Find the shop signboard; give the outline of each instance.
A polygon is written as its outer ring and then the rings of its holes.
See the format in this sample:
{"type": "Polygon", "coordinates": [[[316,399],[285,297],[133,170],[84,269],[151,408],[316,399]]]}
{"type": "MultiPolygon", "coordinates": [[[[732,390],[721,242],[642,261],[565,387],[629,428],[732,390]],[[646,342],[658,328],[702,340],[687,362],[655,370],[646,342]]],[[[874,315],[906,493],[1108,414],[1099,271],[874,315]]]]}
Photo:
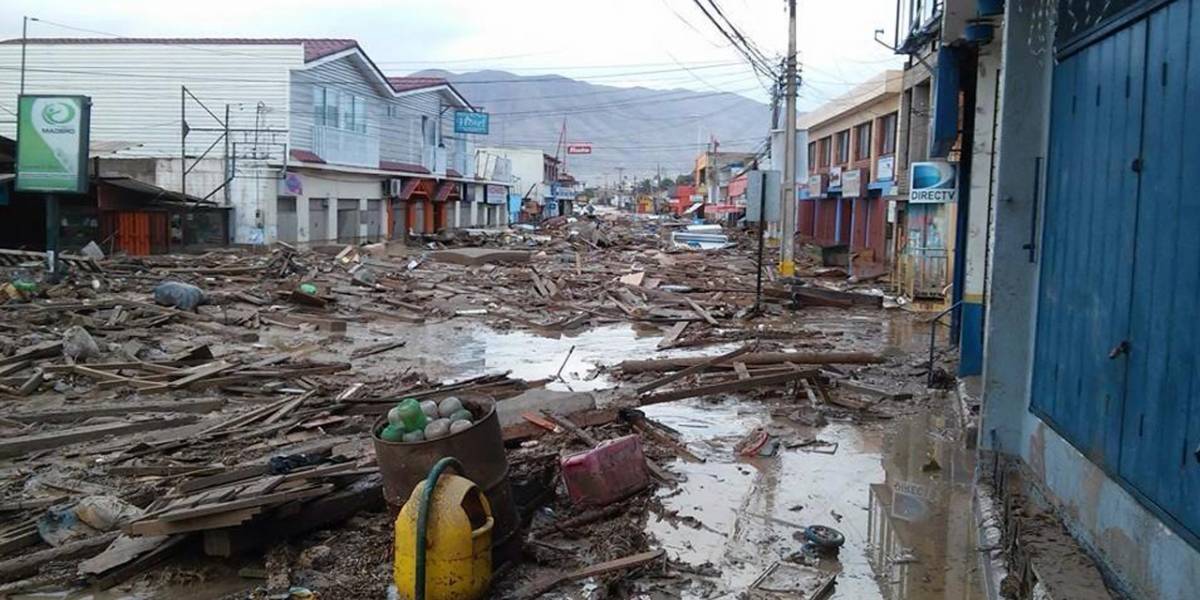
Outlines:
{"type": "Polygon", "coordinates": [[[843,197],[850,198],[858,197],[862,196],[862,186],[861,169],[851,169],[842,173],[841,189],[843,197]]]}
{"type": "Polygon", "coordinates": [[[16,160],[16,190],[22,192],[84,194],[88,192],[88,156],[91,101],[87,96],[65,95],[21,95],[18,101],[17,155],[16,160]]]}
{"type": "Polygon", "coordinates": [[[877,181],[892,181],[894,177],[895,155],[878,158],[876,165],[877,181]]]}
{"type": "Polygon", "coordinates": [[[487,135],[489,132],[489,113],[460,110],[454,112],[454,129],[455,133],[473,134],[487,135]]]}
{"type": "Polygon", "coordinates": [[[953,203],[957,201],[957,169],[954,165],[944,161],[912,162],[910,179],[911,187],[909,198],[909,203],[953,203]]]}

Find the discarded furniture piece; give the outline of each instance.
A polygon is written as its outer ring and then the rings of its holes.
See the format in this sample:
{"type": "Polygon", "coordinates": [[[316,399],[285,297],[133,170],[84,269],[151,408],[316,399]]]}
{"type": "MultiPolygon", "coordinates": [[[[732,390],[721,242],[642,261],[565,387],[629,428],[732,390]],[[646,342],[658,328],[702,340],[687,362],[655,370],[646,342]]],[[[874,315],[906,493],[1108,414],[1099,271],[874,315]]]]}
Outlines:
{"type": "Polygon", "coordinates": [[[392,515],[398,515],[403,503],[418,483],[424,480],[429,471],[442,457],[457,457],[463,465],[463,475],[480,487],[489,501],[495,521],[493,540],[494,560],[497,565],[517,557],[520,551],[520,523],[508,478],[509,468],[494,400],[486,395],[459,395],[461,401],[478,417],[469,428],[437,439],[415,442],[387,442],[377,435],[388,423],[386,415],[380,416],[374,425],[372,437],[379,467],[383,477],[384,496],[392,515]]]}

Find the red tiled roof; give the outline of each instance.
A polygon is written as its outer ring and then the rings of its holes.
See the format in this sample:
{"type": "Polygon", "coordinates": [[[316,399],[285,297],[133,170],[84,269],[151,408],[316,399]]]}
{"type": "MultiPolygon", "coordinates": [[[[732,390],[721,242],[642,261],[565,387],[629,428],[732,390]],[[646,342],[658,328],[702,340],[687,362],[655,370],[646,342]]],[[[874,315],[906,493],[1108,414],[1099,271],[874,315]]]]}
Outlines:
{"type": "Polygon", "coordinates": [[[447,169],[445,174],[449,177],[462,178],[462,174],[454,169],[447,169]]]}
{"type": "Polygon", "coordinates": [[[412,173],[427,174],[431,172],[421,165],[415,164],[381,160],[379,164],[379,169],[381,170],[407,172],[412,173]]]}
{"type": "MultiPolygon", "coordinates": [[[[199,46],[214,45],[302,45],[304,49],[305,61],[309,62],[349,49],[357,47],[358,43],[352,39],[306,38],[27,38],[26,44],[56,44],[60,45],[75,44],[150,44],[173,45],[194,45],[199,46]]],[[[0,40],[0,44],[22,44],[20,37],[12,39],[0,40]]]]}
{"type": "Polygon", "coordinates": [[[402,92],[440,86],[449,84],[447,79],[439,77],[423,77],[401,76],[396,76],[386,78],[396,92],[402,92]]]}
{"type": "Polygon", "coordinates": [[[324,163],[327,162],[316,154],[307,150],[291,149],[289,154],[292,160],[303,162],[324,163]]]}

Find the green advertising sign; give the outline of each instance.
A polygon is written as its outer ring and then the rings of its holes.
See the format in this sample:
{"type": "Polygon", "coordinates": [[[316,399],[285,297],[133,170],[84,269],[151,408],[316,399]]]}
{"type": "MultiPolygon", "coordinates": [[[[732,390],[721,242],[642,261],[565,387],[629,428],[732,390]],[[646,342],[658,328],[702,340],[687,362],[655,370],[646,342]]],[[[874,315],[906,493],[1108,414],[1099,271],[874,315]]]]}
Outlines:
{"type": "Polygon", "coordinates": [[[83,96],[23,95],[19,97],[16,169],[16,191],[87,194],[88,188],[87,156],[88,152],[91,98],[83,96]]]}

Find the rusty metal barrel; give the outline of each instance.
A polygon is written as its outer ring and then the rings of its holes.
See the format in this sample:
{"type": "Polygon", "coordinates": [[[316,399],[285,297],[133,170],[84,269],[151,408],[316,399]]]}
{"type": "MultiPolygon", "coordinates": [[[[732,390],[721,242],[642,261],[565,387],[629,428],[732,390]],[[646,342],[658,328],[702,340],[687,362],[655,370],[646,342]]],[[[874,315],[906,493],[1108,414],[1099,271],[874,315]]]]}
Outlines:
{"type": "Polygon", "coordinates": [[[464,469],[463,476],[473,481],[484,493],[488,499],[495,522],[493,540],[494,563],[499,564],[517,558],[520,552],[520,521],[508,478],[509,468],[494,400],[486,396],[465,394],[457,396],[476,418],[471,428],[438,439],[418,442],[390,442],[380,439],[379,433],[387,423],[386,413],[378,419],[371,430],[378,463],[382,477],[385,500],[394,520],[418,482],[423,481],[434,464],[443,457],[453,456],[461,462],[464,469]]]}

